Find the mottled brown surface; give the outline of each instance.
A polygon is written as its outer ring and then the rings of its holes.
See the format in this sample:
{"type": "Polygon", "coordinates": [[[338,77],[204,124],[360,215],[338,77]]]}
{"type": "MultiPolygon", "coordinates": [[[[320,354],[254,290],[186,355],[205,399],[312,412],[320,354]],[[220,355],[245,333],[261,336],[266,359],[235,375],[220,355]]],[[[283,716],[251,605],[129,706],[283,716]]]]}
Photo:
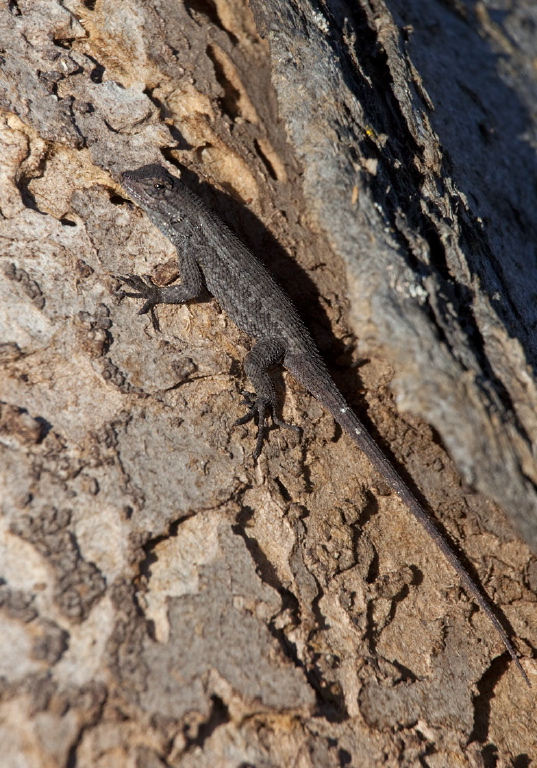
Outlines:
{"type": "Polygon", "coordinates": [[[531,28],[537,21],[530,3],[405,2],[400,0],[320,4],[224,0],[16,1],[1,7],[0,138],[0,402],[0,737],[5,765],[29,767],[294,766],[526,767],[537,758],[534,651],[537,635],[537,560],[509,522],[537,549],[535,483],[535,232],[534,195],[537,98],[531,28]],[[115,273],[151,273],[163,283],[176,279],[173,248],[125,198],[115,181],[118,171],[165,158],[268,262],[296,301],[341,388],[400,467],[414,481],[512,627],[534,688],[528,691],[483,616],[467,601],[450,569],[414,522],[318,404],[289,382],[283,415],[306,429],[301,443],[285,431],[273,431],[260,464],[252,465],[253,429],[231,426],[240,413],[241,363],[249,344],[213,302],[159,309],[160,334],[116,293],[115,273]]]}

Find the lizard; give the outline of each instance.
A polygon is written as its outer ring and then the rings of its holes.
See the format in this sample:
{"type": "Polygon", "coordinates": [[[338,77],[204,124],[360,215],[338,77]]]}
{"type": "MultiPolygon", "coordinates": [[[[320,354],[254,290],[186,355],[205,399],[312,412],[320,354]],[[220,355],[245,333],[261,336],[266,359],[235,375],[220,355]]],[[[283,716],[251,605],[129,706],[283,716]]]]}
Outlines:
{"type": "Polygon", "coordinates": [[[254,393],[243,392],[247,411],[234,425],[257,420],[258,426],[254,460],[260,456],[271,418],[274,424],[300,431],[299,426],[287,424],[278,417],[278,405],[270,368],[280,364],[326,408],[394,491],[429,535],[457,574],[462,584],[489,619],[527,684],[531,684],[512,643],[481,590],[416,496],[352,410],[332,379],[316,345],[294,305],[266,267],[205,203],[178,178],[172,175],[160,164],[151,164],[121,173],[121,184],[131,199],[176,247],[181,284],[159,287],[149,275],[139,276],[132,274],[118,275],[125,296],[145,300],[138,314],[152,313],[157,304],[181,304],[197,299],[206,287],[237,327],[255,340],[244,361],[244,371],[254,388],[254,393]]]}

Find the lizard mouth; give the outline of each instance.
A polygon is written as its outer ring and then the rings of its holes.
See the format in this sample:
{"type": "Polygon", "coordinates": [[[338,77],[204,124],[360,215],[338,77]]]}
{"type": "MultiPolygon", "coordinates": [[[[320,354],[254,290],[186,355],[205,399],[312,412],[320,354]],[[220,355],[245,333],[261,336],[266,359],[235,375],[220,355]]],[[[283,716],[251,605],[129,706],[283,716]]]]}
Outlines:
{"type": "Polygon", "coordinates": [[[131,197],[138,199],[141,199],[136,189],[136,184],[135,180],[129,171],[125,171],[127,172],[122,173],[120,178],[121,180],[121,184],[131,197]]]}

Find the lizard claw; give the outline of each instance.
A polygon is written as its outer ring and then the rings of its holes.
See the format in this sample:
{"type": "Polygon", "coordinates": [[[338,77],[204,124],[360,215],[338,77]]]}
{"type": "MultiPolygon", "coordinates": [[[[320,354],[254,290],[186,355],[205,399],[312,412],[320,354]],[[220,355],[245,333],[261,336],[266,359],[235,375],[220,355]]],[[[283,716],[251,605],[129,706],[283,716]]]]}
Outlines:
{"type": "Polygon", "coordinates": [[[265,438],[268,432],[268,418],[267,411],[269,411],[272,419],[272,422],[278,426],[290,429],[301,434],[302,430],[298,426],[289,424],[275,416],[273,403],[266,398],[258,397],[254,394],[246,391],[242,391],[243,399],[243,404],[247,406],[248,410],[244,415],[235,421],[234,426],[242,425],[252,420],[257,416],[258,426],[257,440],[255,449],[253,453],[253,458],[256,459],[260,456],[265,438]]]}
{"type": "Polygon", "coordinates": [[[150,275],[143,275],[143,277],[131,274],[118,275],[117,279],[130,288],[134,289],[134,292],[130,292],[124,291],[124,295],[133,298],[138,298],[145,299],[145,302],[137,314],[145,314],[154,308],[160,301],[160,289],[153,281],[150,275]]]}
{"type": "Polygon", "coordinates": [[[252,393],[244,390],[240,392],[244,399],[241,404],[247,406],[248,409],[245,415],[241,417],[234,422],[234,426],[245,424],[254,418],[261,410],[265,410],[269,402],[264,399],[258,398],[252,393]]]}

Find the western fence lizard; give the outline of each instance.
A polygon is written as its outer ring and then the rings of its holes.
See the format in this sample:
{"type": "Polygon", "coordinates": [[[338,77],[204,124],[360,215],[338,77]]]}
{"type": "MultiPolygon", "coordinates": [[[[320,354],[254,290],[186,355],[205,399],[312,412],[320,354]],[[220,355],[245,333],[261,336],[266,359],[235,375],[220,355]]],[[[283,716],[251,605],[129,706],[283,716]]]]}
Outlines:
{"type": "Polygon", "coordinates": [[[295,428],[278,419],[275,389],[268,370],[272,365],[281,364],[324,406],[364,453],[425,529],[458,574],[462,583],[488,617],[529,686],[529,681],[510,640],[479,588],[417,499],[352,411],[332,380],[315,344],[293,304],[260,261],[196,195],[160,165],[152,164],[122,174],[121,183],[132,199],[176,247],[182,283],[175,286],[159,287],[147,276],[124,275],[118,278],[132,290],[127,296],[145,299],[139,314],[147,313],[160,303],[180,304],[197,298],[205,286],[240,329],[257,340],[243,362],[245,371],[254,387],[254,394],[246,393],[248,410],[236,423],[241,425],[257,417],[258,431],[254,457],[259,457],[268,426],[267,421],[269,414],[277,425],[295,428]]]}

